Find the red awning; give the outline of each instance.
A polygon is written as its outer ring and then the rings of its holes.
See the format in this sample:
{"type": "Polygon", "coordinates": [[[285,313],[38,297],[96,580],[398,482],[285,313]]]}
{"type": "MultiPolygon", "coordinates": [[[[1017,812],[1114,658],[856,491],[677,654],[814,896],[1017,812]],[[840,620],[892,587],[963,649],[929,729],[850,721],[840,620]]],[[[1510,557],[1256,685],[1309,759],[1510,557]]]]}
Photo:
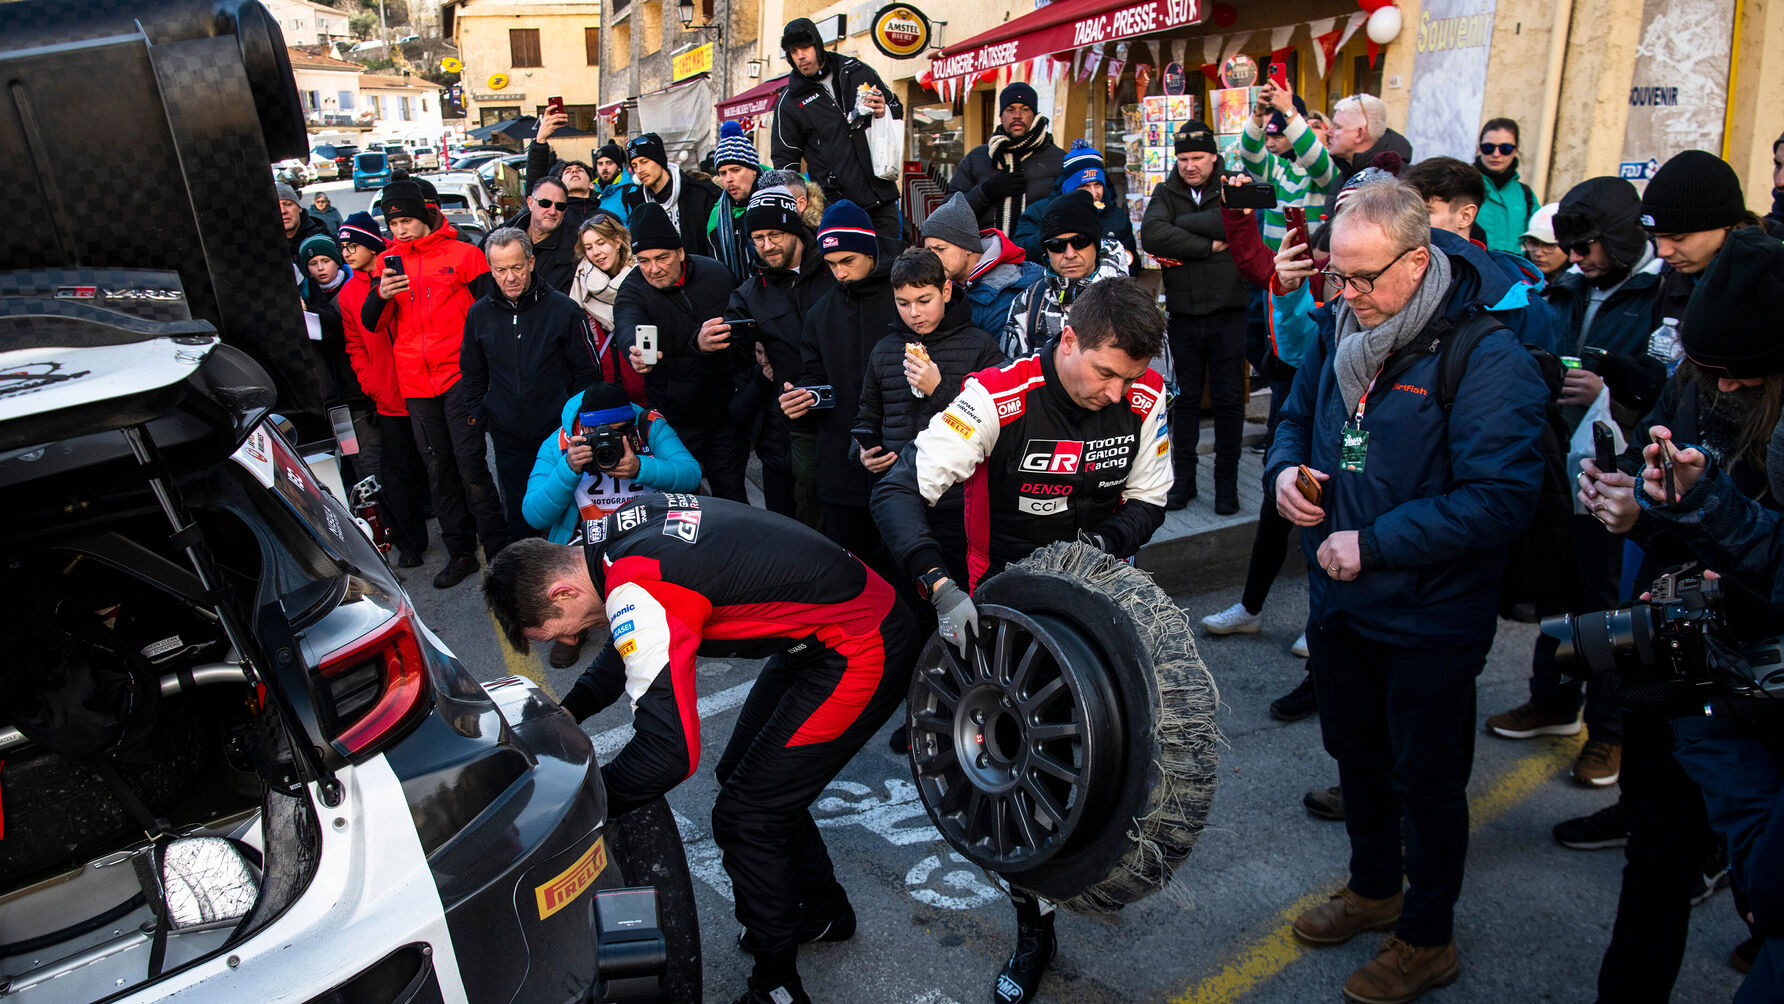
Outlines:
{"type": "Polygon", "coordinates": [[[763,82],[737,95],[717,103],[718,116],[722,120],[758,115],[771,111],[780,92],[787,85],[788,77],[784,75],[763,82]]]}
{"type": "Polygon", "coordinates": [[[964,41],[947,46],[931,57],[934,78],[949,78],[989,71],[1052,54],[1104,42],[1116,41],[1184,26],[1201,21],[1201,0],[1059,0],[964,41]]]}

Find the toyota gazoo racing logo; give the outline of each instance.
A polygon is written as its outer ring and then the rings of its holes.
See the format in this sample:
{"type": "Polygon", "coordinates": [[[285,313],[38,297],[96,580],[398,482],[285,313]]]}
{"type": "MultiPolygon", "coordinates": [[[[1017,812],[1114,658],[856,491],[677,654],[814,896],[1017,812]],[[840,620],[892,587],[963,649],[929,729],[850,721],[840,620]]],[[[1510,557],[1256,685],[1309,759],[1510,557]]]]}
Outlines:
{"type": "Polygon", "coordinates": [[[665,535],[678,538],[688,543],[696,543],[702,514],[698,511],[672,510],[667,513],[665,522],[661,532],[665,535]]]}
{"type": "Polygon", "coordinates": [[[1020,466],[1022,470],[1042,473],[1065,474],[1075,474],[1079,472],[1084,450],[1084,443],[1080,441],[1031,440],[1027,440],[1020,466]]]}

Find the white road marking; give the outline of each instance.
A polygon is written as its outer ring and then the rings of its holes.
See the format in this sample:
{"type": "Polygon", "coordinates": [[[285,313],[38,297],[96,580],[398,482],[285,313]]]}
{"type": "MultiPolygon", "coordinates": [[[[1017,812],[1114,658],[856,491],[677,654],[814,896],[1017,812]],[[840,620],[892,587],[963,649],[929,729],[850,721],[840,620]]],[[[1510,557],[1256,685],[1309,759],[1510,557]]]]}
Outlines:
{"type": "Polygon", "coordinates": [[[827,794],[811,806],[820,828],[859,825],[896,846],[937,841],[941,837],[929,820],[915,784],[907,778],[891,778],[884,782],[885,796],[876,795],[868,786],[844,780],[834,780],[826,792],[842,792],[842,796],[827,794]],[[914,818],[920,825],[910,826],[901,825],[914,818]]]}
{"type": "MultiPolygon", "coordinates": [[[[752,679],[710,695],[700,697],[697,702],[698,712],[702,720],[741,705],[756,682],[752,679]]],[[[629,723],[608,729],[592,736],[593,744],[598,757],[604,762],[610,759],[622,749],[635,732],[633,726],[629,723]]]]}
{"type": "Polygon", "coordinates": [[[690,873],[713,888],[728,902],[735,901],[731,882],[722,865],[722,853],[710,836],[697,824],[678,812],[673,812],[684,847],[690,873]]]}
{"type": "Polygon", "coordinates": [[[911,897],[933,907],[960,911],[973,910],[995,902],[1003,896],[1000,890],[986,883],[980,870],[954,851],[947,850],[939,855],[930,855],[913,866],[906,875],[907,888],[911,897]],[[952,895],[935,887],[942,887],[962,895],[952,895]]]}

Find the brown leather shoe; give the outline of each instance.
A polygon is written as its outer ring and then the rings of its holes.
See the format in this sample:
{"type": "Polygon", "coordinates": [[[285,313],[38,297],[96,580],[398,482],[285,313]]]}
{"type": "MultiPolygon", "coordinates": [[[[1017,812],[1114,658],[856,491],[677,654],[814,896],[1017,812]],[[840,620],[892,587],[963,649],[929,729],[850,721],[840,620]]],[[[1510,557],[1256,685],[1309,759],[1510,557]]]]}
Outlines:
{"type": "Polygon", "coordinates": [[[1402,911],[1403,892],[1384,899],[1371,899],[1363,897],[1347,886],[1333,893],[1326,903],[1304,912],[1291,925],[1294,934],[1303,941],[1318,946],[1343,944],[1362,931],[1392,930],[1402,911]]]}
{"type": "Polygon", "coordinates": [[[1429,989],[1450,985],[1460,976],[1460,969],[1453,943],[1432,947],[1413,946],[1391,935],[1382,945],[1375,959],[1353,973],[1342,988],[1345,997],[1360,1004],[1402,1004],[1413,1000],[1429,989]]]}

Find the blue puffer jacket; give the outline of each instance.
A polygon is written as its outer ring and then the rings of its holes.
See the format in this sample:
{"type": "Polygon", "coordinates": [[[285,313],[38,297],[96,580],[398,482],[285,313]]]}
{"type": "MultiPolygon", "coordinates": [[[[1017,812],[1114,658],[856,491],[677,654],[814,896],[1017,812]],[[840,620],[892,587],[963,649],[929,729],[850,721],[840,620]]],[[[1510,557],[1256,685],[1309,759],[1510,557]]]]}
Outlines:
{"type": "MultiPolygon", "coordinates": [[[[1335,317],[1329,307],[1316,312],[1320,335],[1309,348],[1282,413],[1266,465],[1270,487],[1284,468],[1303,463],[1332,476],[1325,484],[1325,522],[1300,535],[1310,565],[1317,565],[1317,547],[1331,532],[1360,530],[1364,570],[1355,581],[1340,583],[1317,571],[1310,575],[1310,614],[1323,628],[1346,626],[1365,637],[1401,646],[1436,646],[1480,643],[1495,632],[1505,545],[1523,531],[1535,513],[1542,477],[1540,444],[1547,390],[1534,359],[1508,333],[1494,332],[1481,339],[1471,356],[1450,414],[1445,415],[1437,396],[1439,355],[1426,353],[1403,370],[1391,363],[1370,397],[1363,427],[1369,434],[1364,473],[1349,473],[1338,466],[1341,431],[1348,419],[1333,368],[1335,317]]],[[[1500,301],[1510,284],[1485,250],[1467,244],[1449,256],[1453,280],[1440,320],[1453,326],[1466,314],[1500,301]]]]}
{"type": "MultiPolygon", "coordinates": [[[[583,476],[569,468],[562,437],[571,436],[583,396],[578,393],[563,406],[560,432],[545,437],[538,450],[522,504],[523,516],[533,528],[547,530],[547,540],[559,544],[569,542],[576,531],[579,514],[574,493],[583,476]]],[[[640,471],[631,483],[640,490],[664,492],[693,492],[699,489],[702,474],[699,464],[664,419],[633,404],[633,409],[651,455],[639,457],[640,471]]]]}
{"type": "Polygon", "coordinates": [[[629,171],[622,170],[612,183],[603,186],[597,178],[594,184],[598,208],[609,212],[616,216],[622,224],[629,224],[629,215],[628,200],[636,202],[636,196],[629,194],[638,188],[631,178],[629,171]]]}
{"type": "Polygon", "coordinates": [[[1009,316],[1011,305],[1019,292],[1045,279],[1045,267],[1026,259],[1024,251],[1000,231],[988,228],[981,231],[983,255],[979,264],[968,278],[967,300],[972,305],[973,325],[987,332],[1001,332],[1009,316]]]}

